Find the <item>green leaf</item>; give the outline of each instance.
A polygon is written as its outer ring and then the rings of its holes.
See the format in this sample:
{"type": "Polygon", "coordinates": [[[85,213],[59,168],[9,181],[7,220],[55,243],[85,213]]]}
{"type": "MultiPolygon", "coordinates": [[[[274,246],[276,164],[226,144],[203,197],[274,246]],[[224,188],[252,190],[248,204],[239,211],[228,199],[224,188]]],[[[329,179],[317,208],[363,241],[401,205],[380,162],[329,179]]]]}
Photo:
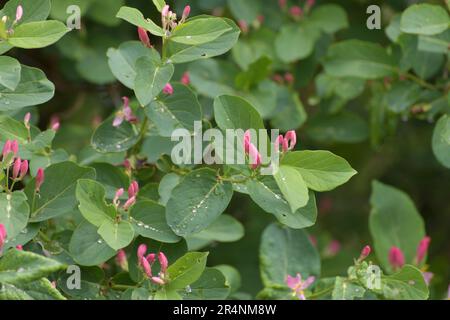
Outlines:
{"type": "Polygon", "coordinates": [[[95,131],[92,137],[91,143],[94,149],[100,152],[105,153],[116,153],[126,151],[131,148],[136,144],[138,136],[133,127],[130,123],[125,121],[118,127],[113,127],[113,116],[111,116],[100,125],[95,131]]]}
{"type": "Polygon", "coordinates": [[[238,0],[226,0],[228,7],[233,15],[236,19],[238,21],[242,20],[247,22],[249,24],[253,23],[257,18],[258,14],[261,10],[261,2],[258,0],[248,0],[244,1],[238,0]]]}
{"type": "Polygon", "coordinates": [[[15,20],[16,12],[18,5],[22,5],[23,9],[23,14],[22,19],[17,23],[22,24],[35,21],[39,21],[46,20],[50,13],[51,4],[49,0],[34,0],[30,1],[18,0],[9,0],[5,5],[1,12],[0,16],[6,15],[10,18],[10,22],[15,20]]]}
{"type": "Polygon", "coordinates": [[[42,278],[34,282],[29,283],[20,285],[17,287],[22,290],[33,299],[38,300],[67,300],[57,289],[53,287],[51,282],[47,278],[42,278]]]}
{"type": "Polygon", "coordinates": [[[194,129],[194,121],[202,121],[202,113],[201,106],[194,92],[188,87],[178,83],[173,84],[174,93],[171,95],[162,95],[156,100],[150,103],[145,109],[146,115],[150,118],[157,128],[160,135],[164,137],[171,137],[174,130],[183,128],[193,133],[194,129]]]}
{"type": "Polygon", "coordinates": [[[105,220],[101,225],[98,230],[98,232],[109,246],[115,250],[118,250],[127,246],[131,243],[134,237],[134,230],[132,225],[128,221],[124,221],[116,222],[118,221],[105,220]]]}
{"type": "Polygon", "coordinates": [[[107,204],[105,201],[105,190],[103,185],[93,180],[81,179],[77,181],[76,190],[76,198],[79,203],[79,209],[85,219],[95,226],[99,227],[107,221],[113,222],[117,214],[116,210],[112,204],[107,204]]]}
{"type": "Polygon", "coordinates": [[[286,63],[290,63],[298,60],[303,59],[311,55],[313,51],[316,39],[316,37],[312,31],[305,28],[300,25],[287,25],[282,27],[276,39],[274,44],[277,55],[282,61],[286,63]]]}
{"type": "Polygon", "coordinates": [[[231,30],[231,28],[228,23],[221,18],[215,17],[209,18],[199,18],[190,20],[184,23],[177,26],[170,35],[169,40],[175,42],[183,44],[192,45],[198,45],[207,43],[213,41],[223,34],[231,30]]]}
{"type": "Polygon", "coordinates": [[[21,66],[19,62],[15,59],[7,56],[0,56],[0,84],[6,88],[11,90],[15,90],[20,81],[21,70],[21,66]]]}
{"type": "Polygon", "coordinates": [[[85,266],[95,266],[105,262],[115,255],[116,251],[111,248],[100,236],[97,231],[97,227],[86,221],[83,221],[75,230],[71,238],[69,245],[69,251],[72,258],[79,264],[85,266]]]}
{"type": "Polygon", "coordinates": [[[326,5],[321,5],[312,11],[310,18],[313,24],[320,28],[323,32],[331,34],[335,33],[338,31],[349,27],[348,17],[346,12],[341,6],[333,4],[324,4],[326,5]]]}
{"type": "Polygon", "coordinates": [[[312,226],[316,223],[317,213],[316,200],[313,192],[309,191],[309,200],[306,206],[294,212],[292,212],[289,204],[281,192],[273,176],[262,176],[261,178],[249,180],[246,185],[249,195],[254,202],[265,211],[272,214],[277,218],[279,222],[294,229],[300,229],[312,226]]]}
{"type": "Polygon", "coordinates": [[[282,131],[288,131],[294,128],[299,128],[305,123],[308,118],[308,116],[304,108],[304,106],[297,93],[291,92],[288,88],[284,87],[278,86],[277,94],[276,109],[271,115],[271,123],[272,127],[278,128],[282,131]]]}
{"type": "Polygon", "coordinates": [[[7,39],[8,43],[13,46],[27,49],[42,48],[50,45],[56,42],[71,30],[65,26],[62,22],[51,20],[48,21],[41,21],[22,24],[16,27],[12,36],[7,39]]]}
{"type": "Polygon", "coordinates": [[[7,233],[7,237],[11,240],[15,238],[27,225],[30,212],[30,207],[28,206],[27,199],[26,195],[21,191],[16,191],[10,194],[4,193],[0,193],[0,224],[3,224],[6,229],[7,233]]]}
{"type": "Polygon", "coordinates": [[[176,235],[175,235],[168,225],[166,220],[165,207],[153,201],[138,201],[132,208],[130,214],[130,219],[136,232],[137,233],[144,237],[167,243],[174,243],[179,241],[181,239],[176,235]]]}
{"type": "Polygon", "coordinates": [[[168,289],[182,289],[198,280],[202,274],[205,268],[207,259],[208,253],[193,252],[189,252],[182,257],[178,259],[175,263],[171,264],[167,270],[167,273],[170,280],[169,284],[167,286],[168,289]]]}
{"type": "Polygon", "coordinates": [[[180,236],[184,236],[199,232],[213,223],[227,207],[232,198],[233,192],[231,183],[219,180],[214,170],[205,168],[193,171],[184,177],[184,178],[173,190],[166,207],[166,212],[168,224],[175,233],[180,236]]]}
{"type": "Polygon", "coordinates": [[[429,295],[428,285],[425,282],[422,272],[415,267],[410,265],[405,265],[399,272],[389,276],[385,276],[381,278],[383,295],[388,299],[399,300],[426,300],[429,295]]]}
{"type": "Polygon", "coordinates": [[[175,187],[179,184],[180,180],[180,176],[174,173],[168,173],[162,178],[158,187],[158,192],[160,196],[159,202],[163,204],[164,205],[166,205],[170,198],[172,192],[175,187]]]}
{"type": "Polygon", "coordinates": [[[329,48],[324,65],[326,72],[331,75],[337,77],[354,77],[366,79],[376,79],[388,76],[392,76],[396,73],[395,60],[389,56],[384,48],[377,44],[356,40],[348,40],[333,45],[329,48]]]}
{"type": "Polygon", "coordinates": [[[320,192],[332,190],[348,181],[353,176],[357,173],[349,164],[346,160],[328,151],[298,151],[288,153],[284,156],[281,163],[284,165],[290,166],[299,171],[308,188],[320,192]]]}
{"type": "Polygon", "coordinates": [[[95,172],[93,169],[79,166],[72,162],[68,161],[51,165],[45,169],[45,180],[40,189],[39,195],[35,195],[35,177],[28,183],[25,189],[31,211],[31,215],[30,222],[36,222],[43,221],[69,213],[76,207],[77,203],[75,195],[75,189],[77,180],[85,178],[95,178],[95,172]]]}
{"type": "Polygon", "coordinates": [[[336,282],[335,280],[334,288],[332,294],[332,300],[355,300],[355,298],[361,298],[364,296],[365,290],[364,288],[344,278],[340,277],[336,277],[336,282]]]}
{"type": "Polygon", "coordinates": [[[267,287],[285,286],[285,280],[287,275],[295,276],[299,272],[304,280],[310,276],[318,276],[320,273],[320,258],[317,251],[310,241],[306,232],[302,230],[295,230],[280,226],[276,224],[271,224],[263,232],[259,254],[260,258],[260,268],[263,284],[267,287]]]}
{"type": "Polygon", "coordinates": [[[64,265],[56,261],[31,252],[21,251],[22,250],[11,249],[6,252],[0,260],[0,283],[18,284],[25,283],[40,279],[60,270],[65,269],[64,265]]]}
{"type": "Polygon", "coordinates": [[[41,70],[34,68],[22,65],[21,72],[20,81],[15,90],[13,91],[1,85],[0,86],[0,111],[8,111],[15,110],[29,106],[39,105],[48,101],[53,97],[55,89],[53,83],[49,81],[41,70]]]}
{"type": "Polygon", "coordinates": [[[161,12],[163,8],[166,4],[164,0],[152,0],[153,2],[153,3],[159,12],[161,12]]]}
{"type": "Polygon", "coordinates": [[[240,97],[227,95],[218,96],[214,101],[214,112],[216,123],[222,130],[231,129],[240,129],[242,130],[253,129],[257,130],[264,129],[264,124],[259,114],[250,103],[240,97]]]}
{"type": "Polygon", "coordinates": [[[403,81],[401,82],[396,82],[391,88],[385,95],[384,99],[387,106],[390,110],[396,113],[400,113],[408,110],[415,103],[421,98],[422,89],[418,84],[407,81],[403,81]]]}
{"type": "Polygon", "coordinates": [[[146,56],[139,58],[136,62],[136,67],[137,71],[134,86],[136,96],[142,106],[146,106],[156,98],[161,92],[165,86],[170,80],[174,72],[174,68],[172,64],[164,64],[158,63],[146,56]]]}
{"type": "Polygon", "coordinates": [[[388,259],[389,250],[394,246],[400,248],[404,254],[406,263],[413,262],[419,242],[424,238],[425,234],[424,223],[414,204],[408,195],[401,191],[393,187],[374,181],[370,202],[372,206],[369,223],[370,230],[374,243],[374,249],[378,259],[387,271],[391,269],[388,259]]]}
{"type": "Polygon", "coordinates": [[[445,167],[450,169],[450,115],[443,115],[439,120],[436,125],[434,130],[432,142],[432,146],[434,154],[440,163],[445,167]]]}
{"type": "Polygon", "coordinates": [[[222,272],[217,269],[213,268],[206,268],[200,278],[191,285],[189,290],[184,289],[179,291],[180,294],[183,298],[183,300],[223,300],[227,298],[230,292],[230,288],[226,285],[226,279],[222,272]]]}
{"type": "Polygon", "coordinates": [[[233,293],[237,292],[240,289],[241,285],[241,277],[239,271],[235,268],[229,265],[218,265],[213,268],[218,270],[225,276],[226,280],[226,286],[230,288],[230,292],[233,293]]]}
{"type": "Polygon", "coordinates": [[[111,70],[114,75],[119,81],[130,89],[134,89],[136,75],[138,70],[136,66],[136,61],[143,57],[147,57],[155,61],[160,62],[160,58],[159,54],[156,50],[147,48],[137,41],[129,41],[121,44],[117,49],[111,48],[107,51],[108,63],[111,70]]]}
{"type": "Polygon", "coordinates": [[[248,89],[252,86],[264,80],[271,72],[271,68],[272,61],[268,57],[264,56],[259,59],[251,64],[249,66],[248,70],[240,73],[236,78],[236,84],[239,88],[248,89]]]}
{"type": "Polygon", "coordinates": [[[294,212],[301,208],[305,207],[309,200],[308,188],[302,176],[299,171],[294,168],[290,166],[281,165],[278,170],[274,175],[275,180],[280,190],[287,202],[288,202],[292,212],[294,212]]]}
{"type": "Polygon", "coordinates": [[[116,17],[124,20],[138,27],[142,27],[154,35],[162,37],[164,34],[163,29],[155,24],[154,22],[149,19],[145,19],[142,13],[138,10],[134,8],[123,6],[125,7],[121,7],[116,17]]]}
{"type": "Polygon", "coordinates": [[[114,198],[115,194],[118,189],[127,187],[130,183],[130,178],[121,168],[108,163],[94,163],[89,166],[96,170],[96,181],[103,185],[106,191],[106,198],[111,200],[114,198]]]}
{"type": "Polygon", "coordinates": [[[206,59],[224,54],[234,46],[239,38],[240,30],[234,22],[230,19],[222,18],[229,26],[230,30],[224,33],[212,41],[203,44],[195,45],[188,45],[170,41],[167,44],[167,55],[172,63],[184,63],[202,59],[206,59]]]}
{"type": "Polygon", "coordinates": [[[417,4],[411,6],[404,11],[401,18],[401,31],[405,33],[428,35],[433,35],[438,34],[448,29],[450,21],[448,14],[444,8],[438,5],[424,4],[417,4]]]}
{"type": "Polygon", "coordinates": [[[0,137],[4,140],[10,139],[11,140],[17,140],[21,144],[26,144],[28,137],[28,132],[23,122],[24,121],[19,121],[9,117],[4,116],[0,116],[0,137]]]}

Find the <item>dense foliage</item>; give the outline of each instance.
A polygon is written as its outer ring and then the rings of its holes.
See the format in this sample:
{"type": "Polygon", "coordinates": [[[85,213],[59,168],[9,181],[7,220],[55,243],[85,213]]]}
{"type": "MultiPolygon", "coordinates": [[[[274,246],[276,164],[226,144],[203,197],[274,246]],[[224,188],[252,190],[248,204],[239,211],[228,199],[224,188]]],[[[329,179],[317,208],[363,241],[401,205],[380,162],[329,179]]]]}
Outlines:
{"type": "Polygon", "coordinates": [[[379,1],[380,7],[364,1],[202,0],[167,2],[163,0],[9,0],[0,11],[0,141],[3,146],[0,167],[0,299],[421,299],[444,299],[449,279],[448,232],[450,205],[447,200],[450,181],[449,2],[439,1],[410,5],[405,1],[379,1]],[[219,139],[233,130],[238,133],[231,144],[219,139]],[[227,161],[229,154],[243,157],[244,163],[227,161]],[[188,148],[179,149],[179,140],[188,141],[188,148]],[[185,133],[176,140],[174,132],[185,133]],[[176,162],[174,152],[184,161],[176,162]],[[276,128],[283,134],[270,134],[276,128]]]}

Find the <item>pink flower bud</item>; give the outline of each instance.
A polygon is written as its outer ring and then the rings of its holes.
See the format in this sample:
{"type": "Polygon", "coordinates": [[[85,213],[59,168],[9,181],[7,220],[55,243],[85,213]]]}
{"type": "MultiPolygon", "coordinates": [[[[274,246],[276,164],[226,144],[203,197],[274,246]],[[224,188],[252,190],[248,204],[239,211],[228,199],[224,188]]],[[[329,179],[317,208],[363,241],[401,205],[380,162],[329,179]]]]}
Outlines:
{"type": "Polygon", "coordinates": [[[317,238],[313,235],[311,235],[310,234],[309,239],[311,243],[314,247],[317,247],[318,243],[317,238]]]}
{"type": "Polygon", "coordinates": [[[19,175],[21,166],[21,160],[19,156],[14,162],[13,167],[12,179],[17,179],[19,175]]]}
{"type": "Polygon", "coordinates": [[[272,80],[279,84],[283,84],[284,82],[284,80],[282,76],[278,74],[274,74],[276,75],[273,75],[272,80]]]}
{"type": "Polygon", "coordinates": [[[122,124],[124,120],[124,116],[122,112],[118,113],[120,114],[117,114],[113,121],[113,124],[111,124],[115,127],[119,127],[122,124]]]}
{"type": "Polygon", "coordinates": [[[291,16],[292,16],[296,18],[300,17],[301,15],[302,17],[303,11],[301,8],[302,7],[296,6],[292,6],[289,11],[291,16]]]}
{"type": "Polygon", "coordinates": [[[282,135],[279,135],[275,141],[275,152],[277,152],[281,149],[279,149],[280,145],[283,146],[284,144],[284,139],[282,135]]]}
{"type": "Polygon", "coordinates": [[[20,5],[19,5],[16,10],[16,18],[15,22],[17,23],[18,22],[22,19],[23,13],[23,7],[20,5]]]}
{"type": "Polygon", "coordinates": [[[249,28],[247,22],[244,20],[240,20],[239,19],[238,24],[241,30],[244,34],[249,32],[249,28]]]}
{"type": "Polygon", "coordinates": [[[118,207],[120,203],[119,198],[120,200],[120,197],[124,194],[124,190],[125,189],[121,188],[117,190],[114,197],[113,202],[116,207],[118,207]]]}
{"type": "Polygon", "coordinates": [[[129,198],[126,202],[123,207],[124,210],[128,210],[129,208],[135,204],[136,200],[136,198],[134,197],[130,197],[132,198],[129,198]]]}
{"type": "Polygon", "coordinates": [[[24,117],[24,123],[27,128],[29,127],[29,125],[31,118],[31,114],[29,111],[24,117]]]}
{"type": "Polygon", "coordinates": [[[428,287],[430,285],[431,281],[434,276],[435,275],[431,272],[422,272],[423,277],[428,287]]]}
{"type": "Polygon", "coordinates": [[[45,179],[44,172],[43,168],[39,168],[37,172],[35,183],[35,189],[38,193],[40,190],[40,188],[43,183],[45,179]]]}
{"type": "Polygon", "coordinates": [[[315,0],[307,0],[306,5],[309,9],[313,7],[315,3],[315,0]]]}
{"type": "Polygon", "coordinates": [[[332,240],[329,244],[327,248],[327,252],[330,256],[334,256],[338,254],[340,252],[341,248],[341,244],[340,242],[336,240],[332,240]]]}
{"type": "Polygon", "coordinates": [[[7,237],[7,232],[5,226],[2,224],[0,224],[0,253],[4,245],[5,241],[7,237]]]}
{"type": "Polygon", "coordinates": [[[126,253],[123,249],[122,249],[118,251],[116,258],[116,262],[121,268],[125,270],[128,269],[128,263],[126,253]]]}
{"type": "Polygon", "coordinates": [[[166,273],[168,266],[168,260],[166,256],[165,256],[163,252],[159,252],[158,257],[159,262],[161,267],[161,271],[162,273],[166,273]]]}
{"type": "Polygon", "coordinates": [[[58,131],[60,127],[60,123],[59,122],[55,122],[51,127],[52,130],[56,132],[58,131]]]}
{"type": "Polygon", "coordinates": [[[266,20],[265,19],[264,15],[259,15],[257,16],[257,20],[260,24],[264,24],[262,23],[266,20]]]}
{"type": "Polygon", "coordinates": [[[142,268],[147,276],[147,277],[151,278],[152,276],[152,271],[150,263],[149,263],[143,256],[140,261],[141,263],[142,268]]]}
{"type": "Polygon", "coordinates": [[[17,250],[22,251],[23,251],[23,246],[21,245],[17,245],[16,248],[17,250]]]}
{"type": "Polygon", "coordinates": [[[371,252],[371,247],[368,245],[367,245],[362,249],[359,260],[363,260],[369,256],[371,252]]]}
{"type": "Polygon", "coordinates": [[[293,74],[288,72],[288,73],[285,74],[284,78],[288,84],[293,84],[293,83],[295,80],[293,74]]]}
{"type": "Polygon", "coordinates": [[[20,177],[18,178],[22,179],[24,178],[28,171],[29,167],[29,165],[28,160],[23,160],[25,161],[22,161],[20,169],[20,177]]]}
{"type": "Polygon", "coordinates": [[[2,154],[4,160],[11,151],[12,151],[11,148],[11,142],[10,140],[6,140],[6,141],[3,147],[2,154]]]}
{"type": "Polygon", "coordinates": [[[151,279],[153,283],[154,281],[154,283],[159,285],[163,285],[165,284],[164,280],[159,277],[153,277],[151,279]]]}
{"type": "Polygon", "coordinates": [[[185,85],[189,85],[190,83],[190,76],[188,72],[185,72],[182,77],[181,79],[181,83],[183,83],[185,85]]]}
{"type": "Polygon", "coordinates": [[[19,149],[18,141],[17,140],[13,140],[11,144],[11,150],[14,154],[15,157],[18,153],[19,149]]]}
{"type": "Polygon", "coordinates": [[[156,255],[155,253],[151,253],[146,256],[146,260],[151,264],[153,264],[156,259],[156,255]]]}
{"type": "Polygon", "coordinates": [[[127,159],[125,159],[123,163],[124,168],[127,170],[131,170],[132,166],[131,168],[131,162],[127,159]]]}
{"type": "Polygon", "coordinates": [[[251,132],[252,131],[248,130],[244,133],[243,141],[244,145],[244,149],[245,153],[248,153],[249,151],[249,147],[251,143],[251,132]]]}
{"type": "Polygon", "coordinates": [[[283,150],[285,151],[294,149],[297,142],[296,133],[294,130],[291,130],[286,133],[284,138],[285,144],[285,148],[287,143],[287,150],[283,150]]]}
{"type": "Polygon", "coordinates": [[[278,2],[281,9],[285,9],[287,5],[287,0],[279,0],[278,2]]]}
{"type": "Polygon", "coordinates": [[[182,18],[183,21],[188,18],[189,14],[190,14],[191,8],[188,4],[187,7],[186,5],[183,11],[182,18]]]}
{"type": "Polygon", "coordinates": [[[141,244],[141,246],[140,244],[137,250],[137,255],[138,261],[140,264],[141,260],[141,259],[145,254],[147,250],[147,246],[145,244],[141,244]]]}
{"type": "Polygon", "coordinates": [[[419,244],[417,249],[416,260],[419,265],[424,259],[428,251],[429,245],[431,241],[431,238],[427,236],[421,240],[419,244]]]}
{"type": "Polygon", "coordinates": [[[169,5],[165,5],[162,10],[161,15],[164,17],[168,17],[169,13],[170,7],[169,5]]]}
{"type": "Polygon", "coordinates": [[[252,169],[254,169],[258,168],[261,164],[261,156],[258,150],[254,144],[250,143],[249,146],[249,150],[248,155],[249,153],[250,162],[252,169]]]}
{"type": "Polygon", "coordinates": [[[149,48],[153,47],[151,45],[151,44],[149,36],[147,32],[148,31],[141,27],[138,27],[138,35],[140,40],[143,45],[149,48]]]}
{"type": "Polygon", "coordinates": [[[128,194],[129,198],[134,197],[136,196],[139,191],[139,186],[137,182],[135,181],[133,181],[130,185],[128,189],[128,194]]]}
{"type": "Polygon", "coordinates": [[[402,267],[405,263],[405,259],[403,253],[400,248],[393,246],[390,250],[389,252],[388,259],[391,266],[394,270],[396,270],[402,267]]]}
{"type": "Polygon", "coordinates": [[[50,121],[50,127],[54,132],[55,130],[55,132],[59,130],[60,126],[60,120],[58,116],[52,116],[51,120],[50,121]]]}
{"type": "Polygon", "coordinates": [[[164,93],[168,95],[172,95],[174,92],[174,90],[171,84],[169,83],[167,83],[164,88],[163,90],[163,94],[164,93]]]}

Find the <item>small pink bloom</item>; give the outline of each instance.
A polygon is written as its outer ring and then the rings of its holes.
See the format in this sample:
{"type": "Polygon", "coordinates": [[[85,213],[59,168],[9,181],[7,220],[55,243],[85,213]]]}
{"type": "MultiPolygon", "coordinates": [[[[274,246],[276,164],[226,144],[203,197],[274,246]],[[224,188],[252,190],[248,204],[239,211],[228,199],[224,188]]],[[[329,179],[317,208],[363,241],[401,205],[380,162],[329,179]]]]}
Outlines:
{"type": "Polygon", "coordinates": [[[288,131],[285,135],[284,140],[285,144],[284,147],[288,147],[286,148],[288,149],[283,151],[293,150],[294,149],[297,142],[296,133],[293,129],[292,131],[288,131]]]}
{"type": "Polygon", "coordinates": [[[171,84],[169,83],[167,83],[164,88],[163,91],[164,94],[171,95],[174,93],[174,90],[171,84]]]}
{"type": "Polygon", "coordinates": [[[7,233],[6,229],[4,225],[0,223],[0,252],[1,252],[4,245],[5,241],[7,237],[7,233]]]}
{"type": "Polygon", "coordinates": [[[137,199],[133,196],[134,197],[129,198],[126,202],[123,207],[124,210],[128,210],[129,208],[135,204],[136,200],[137,199]]]}
{"type": "Polygon", "coordinates": [[[124,120],[124,116],[123,113],[121,113],[117,115],[116,116],[113,121],[113,125],[114,127],[118,127],[122,124],[124,120]]]}
{"type": "Polygon", "coordinates": [[[39,168],[37,172],[35,184],[35,189],[38,193],[40,190],[40,188],[43,183],[45,179],[45,177],[43,168],[39,168]]]}
{"type": "Polygon", "coordinates": [[[165,284],[164,280],[159,277],[153,277],[151,279],[153,283],[154,281],[154,283],[159,285],[163,285],[165,284]]]}
{"type": "Polygon", "coordinates": [[[394,270],[396,270],[402,267],[405,263],[404,255],[400,248],[393,246],[390,250],[389,252],[388,259],[391,266],[394,270]]]}
{"type": "Polygon", "coordinates": [[[137,182],[135,181],[133,181],[130,185],[128,189],[128,194],[129,198],[134,197],[136,196],[139,191],[139,186],[137,182]]]}
{"type": "Polygon", "coordinates": [[[15,22],[17,23],[18,22],[22,19],[23,13],[23,7],[20,5],[19,5],[16,10],[16,18],[15,22]]]}
{"type": "Polygon", "coordinates": [[[20,157],[18,157],[14,162],[13,166],[13,170],[12,177],[13,179],[17,179],[19,175],[21,166],[21,162],[22,164],[20,157]]]}
{"type": "Polygon", "coordinates": [[[169,5],[165,5],[163,8],[161,13],[163,17],[168,17],[169,13],[170,7],[169,5]]]}
{"type": "Polygon", "coordinates": [[[239,19],[238,24],[241,30],[244,34],[247,33],[248,33],[249,29],[247,22],[244,20],[240,20],[239,19]]]}
{"type": "Polygon", "coordinates": [[[368,245],[367,245],[362,249],[359,259],[361,261],[368,257],[370,255],[371,251],[371,247],[368,245]]]}
{"type": "Polygon", "coordinates": [[[298,18],[302,16],[303,12],[304,11],[300,8],[302,7],[296,6],[292,6],[289,11],[291,16],[296,17],[294,18],[298,18]]]}
{"type": "Polygon", "coordinates": [[[19,149],[18,141],[17,140],[13,140],[11,143],[11,150],[14,154],[15,157],[18,153],[19,149]]]}
{"type": "Polygon", "coordinates": [[[284,78],[288,84],[293,84],[295,80],[294,76],[293,75],[293,74],[288,72],[288,74],[287,72],[284,76],[284,78]]]}
{"type": "Polygon", "coordinates": [[[141,258],[145,255],[147,250],[147,246],[144,244],[140,244],[137,250],[137,252],[138,262],[140,263],[141,262],[141,258]]]}
{"type": "Polygon", "coordinates": [[[250,142],[249,147],[249,151],[248,151],[251,167],[252,165],[252,169],[254,169],[258,168],[261,164],[262,163],[261,156],[258,150],[254,144],[250,142]]]}
{"type": "Polygon", "coordinates": [[[430,242],[431,242],[431,238],[427,236],[420,241],[420,242],[417,249],[416,260],[417,264],[420,264],[424,259],[427,254],[430,242]]]}
{"type": "Polygon", "coordinates": [[[23,179],[27,173],[29,168],[29,164],[27,160],[23,160],[25,161],[22,161],[20,169],[20,177],[18,178],[23,179]]]}
{"type": "Polygon", "coordinates": [[[141,263],[142,268],[147,276],[147,277],[151,278],[152,276],[152,271],[150,263],[149,263],[143,256],[140,261],[141,263]]]}
{"type": "Polygon", "coordinates": [[[304,294],[304,291],[315,281],[315,277],[313,276],[308,277],[304,282],[301,277],[300,273],[297,273],[296,277],[293,277],[289,275],[286,278],[286,283],[288,287],[292,289],[293,293],[293,295],[298,297],[301,300],[306,300],[306,298],[304,294]]]}
{"type": "Polygon", "coordinates": [[[190,14],[191,8],[188,4],[187,7],[186,5],[183,11],[182,18],[183,21],[188,18],[189,14],[190,14]]]}
{"type": "Polygon", "coordinates": [[[17,250],[22,251],[23,251],[23,246],[21,245],[17,245],[16,248],[17,250]]]}
{"type": "Polygon", "coordinates": [[[185,85],[189,85],[190,83],[190,76],[188,72],[185,72],[182,77],[181,79],[181,83],[183,83],[185,85]]]}
{"type": "Polygon", "coordinates": [[[29,111],[24,117],[24,124],[28,129],[29,125],[31,118],[31,114],[29,111]]]}
{"type": "Polygon", "coordinates": [[[6,140],[6,141],[3,147],[2,154],[4,160],[11,151],[12,151],[11,148],[11,142],[10,140],[6,140]]]}
{"type": "Polygon", "coordinates": [[[159,252],[158,257],[159,262],[161,267],[161,271],[162,273],[166,273],[168,266],[168,260],[166,256],[165,256],[163,252],[159,252]]]}
{"type": "Polygon", "coordinates": [[[147,30],[141,27],[138,27],[138,35],[140,40],[143,45],[149,48],[151,48],[152,47],[149,36],[147,30]]]}

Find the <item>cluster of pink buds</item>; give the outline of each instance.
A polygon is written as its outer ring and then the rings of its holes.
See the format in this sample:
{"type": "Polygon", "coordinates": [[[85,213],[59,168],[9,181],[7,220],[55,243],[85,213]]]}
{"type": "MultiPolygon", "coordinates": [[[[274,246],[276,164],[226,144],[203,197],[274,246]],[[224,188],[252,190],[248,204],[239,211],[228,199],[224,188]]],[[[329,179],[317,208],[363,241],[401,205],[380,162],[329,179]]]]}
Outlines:
{"type": "MultiPolygon", "coordinates": [[[[137,182],[133,181],[130,185],[128,189],[128,198],[122,208],[126,211],[133,205],[136,203],[137,193],[138,195],[139,190],[139,186],[137,182]]],[[[121,188],[116,191],[113,201],[114,206],[117,208],[120,206],[120,199],[124,193],[125,192],[123,188],[121,188]]]]}
{"type": "Polygon", "coordinates": [[[285,84],[286,83],[287,85],[291,85],[295,82],[295,78],[293,74],[289,72],[288,72],[284,74],[284,76],[277,74],[273,75],[272,80],[277,83],[281,85],[285,84]]]}
{"type": "Polygon", "coordinates": [[[275,142],[275,150],[279,152],[279,147],[281,144],[282,148],[282,152],[286,152],[294,149],[297,143],[296,131],[292,130],[286,133],[284,137],[281,135],[278,136],[275,142]]]}
{"type": "Polygon", "coordinates": [[[262,159],[260,154],[257,148],[251,141],[251,134],[250,130],[247,130],[244,135],[244,150],[245,152],[249,157],[250,162],[252,169],[257,169],[262,163],[262,159]]]}
{"type": "Polygon", "coordinates": [[[166,284],[167,280],[167,270],[169,262],[167,258],[163,252],[159,252],[157,256],[155,253],[149,253],[147,256],[147,247],[145,244],[141,244],[138,248],[137,252],[138,264],[142,269],[146,276],[154,283],[158,285],[162,285],[166,284]],[[154,276],[152,272],[152,267],[157,258],[160,266],[160,271],[158,275],[154,276]]]}
{"type": "Polygon", "coordinates": [[[138,118],[134,115],[132,110],[129,104],[129,99],[128,97],[124,97],[122,98],[123,102],[123,106],[122,110],[118,111],[113,121],[113,125],[114,127],[118,127],[125,121],[132,123],[136,123],[138,118]]]}
{"type": "Polygon", "coordinates": [[[0,254],[2,253],[3,247],[5,243],[7,236],[7,232],[5,226],[2,224],[0,224],[0,254]]]}
{"type": "Polygon", "coordinates": [[[147,30],[141,27],[138,27],[138,35],[140,40],[143,45],[149,48],[153,48],[152,47],[149,36],[147,30]]]}
{"type": "Polygon", "coordinates": [[[4,145],[3,147],[2,154],[2,160],[6,166],[10,165],[18,154],[19,148],[17,140],[7,140],[4,145]]]}
{"type": "Polygon", "coordinates": [[[186,72],[182,75],[181,79],[181,83],[187,86],[188,85],[189,85],[191,81],[190,78],[190,74],[187,72],[186,72]]]}
{"type": "Polygon", "coordinates": [[[174,92],[174,90],[171,84],[169,83],[167,83],[163,89],[163,93],[167,95],[172,95],[174,92]]]}
{"type": "Polygon", "coordinates": [[[166,36],[169,36],[171,31],[172,30],[180,24],[184,23],[190,14],[191,8],[189,5],[185,7],[183,11],[181,20],[177,22],[177,17],[176,13],[172,12],[170,9],[169,5],[165,5],[162,10],[161,12],[163,29],[166,36]]]}
{"type": "Polygon", "coordinates": [[[12,174],[11,178],[12,178],[14,182],[22,180],[27,174],[29,168],[29,164],[27,160],[23,160],[18,156],[19,148],[17,140],[7,140],[3,146],[2,155],[2,159],[4,167],[8,167],[12,164],[12,174]]]}

